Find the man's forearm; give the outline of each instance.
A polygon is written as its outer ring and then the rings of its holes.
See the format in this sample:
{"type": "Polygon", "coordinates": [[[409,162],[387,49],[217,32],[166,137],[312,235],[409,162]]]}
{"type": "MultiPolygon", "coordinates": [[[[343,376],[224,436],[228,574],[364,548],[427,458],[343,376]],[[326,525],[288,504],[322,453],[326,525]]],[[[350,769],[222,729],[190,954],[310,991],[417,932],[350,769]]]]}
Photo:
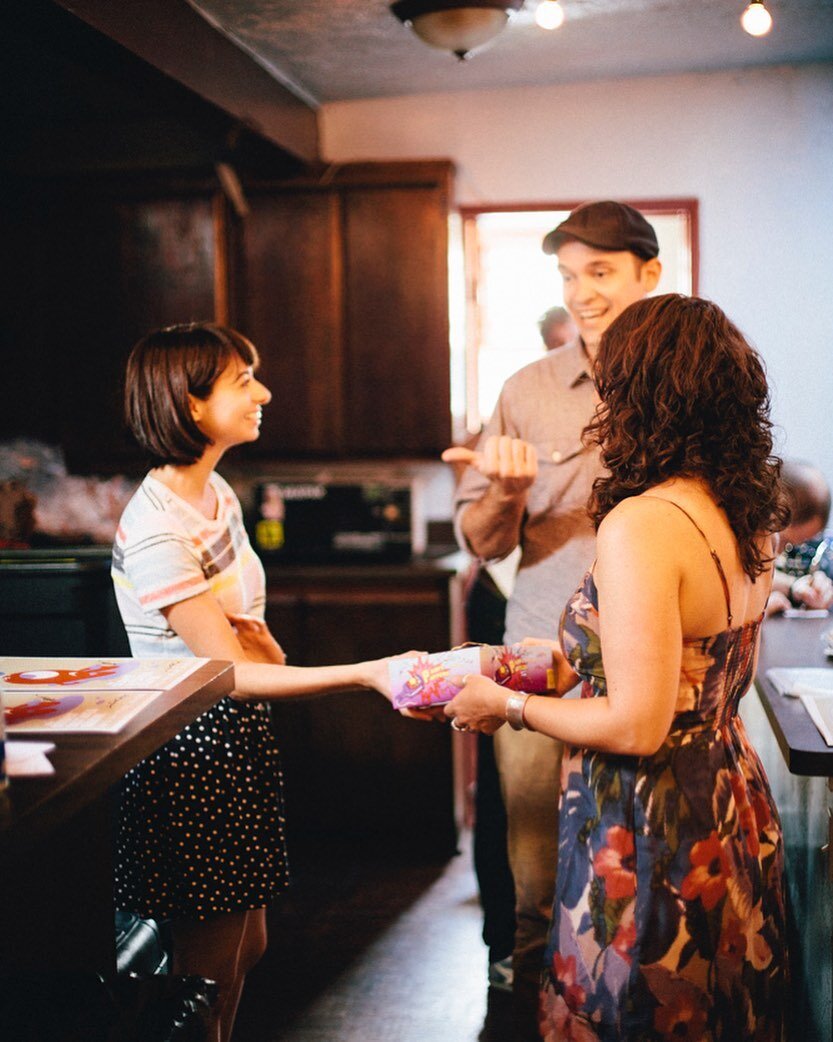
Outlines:
{"type": "Polygon", "coordinates": [[[497,484],[493,482],[480,500],[471,502],[465,507],[461,520],[462,531],[472,551],[478,556],[485,559],[498,559],[507,556],[519,543],[522,522],[526,506],[527,491],[509,494],[503,492],[497,484]]]}

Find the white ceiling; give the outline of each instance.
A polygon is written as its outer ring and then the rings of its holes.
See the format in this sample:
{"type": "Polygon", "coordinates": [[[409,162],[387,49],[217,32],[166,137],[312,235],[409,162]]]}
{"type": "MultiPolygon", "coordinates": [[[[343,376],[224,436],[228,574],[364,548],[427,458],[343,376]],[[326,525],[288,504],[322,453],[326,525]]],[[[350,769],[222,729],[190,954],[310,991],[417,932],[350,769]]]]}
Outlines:
{"type": "Polygon", "coordinates": [[[478,90],[633,76],[706,71],[762,65],[833,61],[833,0],[765,0],[775,22],[768,37],[753,39],[741,29],[738,19],[747,0],[561,0],[568,19],[556,33],[539,29],[531,16],[537,0],[526,0],[527,5],[491,45],[464,62],[427,46],[390,13],[386,0],[189,0],[192,6],[291,89],[314,106],[333,101],[441,91],[478,90]]]}

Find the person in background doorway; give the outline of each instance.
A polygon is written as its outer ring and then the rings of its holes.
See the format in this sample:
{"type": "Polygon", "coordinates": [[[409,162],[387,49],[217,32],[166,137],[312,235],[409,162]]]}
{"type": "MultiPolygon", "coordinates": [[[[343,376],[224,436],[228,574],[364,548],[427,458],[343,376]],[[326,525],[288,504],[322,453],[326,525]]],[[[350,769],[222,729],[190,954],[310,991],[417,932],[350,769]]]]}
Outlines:
{"type": "Polygon", "coordinates": [[[575,339],[577,332],[575,325],[569,313],[564,307],[557,306],[549,309],[539,318],[538,323],[540,334],[546,350],[550,351],[563,346],[575,339]]]}
{"type": "Polygon", "coordinates": [[[788,517],[772,443],[768,388],[761,359],[717,306],[702,299],[669,294],[632,304],[604,333],[594,362],[594,377],[601,401],[584,435],[600,447],[606,472],[594,482],[590,509],[597,531],[595,560],[565,605],[558,640],[550,642],[558,696],[581,684],[581,699],[510,693],[482,675],[471,675],[444,710],[458,729],[536,731],[540,739],[566,742],[560,789],[560,852],[540,1025],[545,1042],[706,1042],[781,1042],[786,1030],[788,964],[782,833],[766,774],[738,715],[740,701],[752,684],[774,563],[775,537],[788,517]]]}
{"type": "MultiPolygon", "coordinates": [[[[505,641],[516,642],[531,634],[555,637],[559,611],[594,558],[596,537],[586,508],[594,480],[603,472],[597,450],[582,443],[582,432],[598,403],[590,371],[603,332],[628,306],[656,288],[661,272],[656,234],[641,212],[617,201],[600,201],[579,206],[543,240],[544,252],[556,255],[566,304],[579,332],[573,341],[520,370],[507,381],[476,451],[457,446],[443,453],[444,460],[469,463],[455,497],[455,521],[459,543],[483,561],[504,558],[520,544],[521,560],[507,608],[505,641]]],[[[508,821],[508,848],[515,885],[516,933],[513,961],[517,1026],[522,1037],[537,1038],[538,989],[554,889],[557,852],[557,795],[560,779],[561,745],[537,733],[502,728],[495,737],[495,750],[508,821]]]]}
{"type": "MultiPolygon", "coordinates": [[[[779,547],[782,551],[789,546],[796,547],[822,534],[829,520],[831,505],[831,492],[824,476],[816,467],[803,462],[786,460],[782,468],[782,478],[790,511],[790,524],[780,533],[779,547]]],[[[779,556],[773,580],[773,590],[767,605],[767,615],[779,614],[791,607],[828,610],[833,604],[833,581],[821,568],[822,558],[829,544],[823,538],[806,570],[798,574],[786,570],[784,552],[779,556]]]]}
{"type": "Polygon", "coordinates": [[[357,688],[374,688],[387,695],[387,660],[316,668],[291,667],[264,621],[265,573],[247,538],[237,497],[215,468],[227,449],[258,439],[262,412],[272,394],[254,375],[259,361],[255,347],[236,331],[206,322],[174,326],[149,334],[132,349],[126,372],[126,411],[129,427],[154,464],[122,514],[113,549],[112,573],[118,605],[134,657],[203,657],[233,661],[235,690],[126,775],[120,795],[116,875],[116,906],[141,917],[171,921],[174,974],[206,976],[219,984],[219,998],[208,1042],[229,1041],[245,977],[266,946],[266,906],[288,883],[281,767],[265,700],[357,688]]]}

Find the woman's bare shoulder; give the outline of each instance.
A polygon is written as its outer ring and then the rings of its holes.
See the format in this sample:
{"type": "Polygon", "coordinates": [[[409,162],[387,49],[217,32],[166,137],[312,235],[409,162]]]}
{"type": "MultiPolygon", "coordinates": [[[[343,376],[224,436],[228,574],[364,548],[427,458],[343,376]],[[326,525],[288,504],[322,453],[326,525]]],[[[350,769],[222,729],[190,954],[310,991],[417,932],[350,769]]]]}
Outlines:
{"type": "Polygon", "coordinates": [[[665,518],[672,519],[677,515],[683,516],[675,504],[668,499],[647,493],[622,499],[603,519],[598,530],[598,537],[619,537],[637,533],[645,534],[645,525],[662,525],[665,518]]]}
{"type": "Polygon", "coordinates": [[[605,517],[597,530],[597,562],[601,571],[607,571],[612,565],[618,573],[621,568],[645,569],[659,564],[670,565],[680,556],[680,549],[685,543],[685,533],[675,515],[684,521],[684,517],[669,501],[647,496],[633,496],[621,501],[605,517]]]}

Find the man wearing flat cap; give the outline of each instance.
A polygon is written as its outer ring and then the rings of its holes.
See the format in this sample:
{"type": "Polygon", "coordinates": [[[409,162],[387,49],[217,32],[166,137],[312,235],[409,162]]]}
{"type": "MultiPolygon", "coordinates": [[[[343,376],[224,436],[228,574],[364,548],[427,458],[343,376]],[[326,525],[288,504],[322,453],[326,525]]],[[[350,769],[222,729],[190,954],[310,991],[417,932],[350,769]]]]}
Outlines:
{"type": "MultiPolygon", "coordinates": [[[[594,531],[586,511],[592,483],[601,471],[598,449],[583,446],[580,433],[592,417],[597,400],[589,370],[603,333],[621,311],[656,288],[661,272],[656,234],[644,217],[631,206],[611,200],[580,205],[543,240],[544,253],[556,255],[563,284],[565,304],[577,326],[578,338],[515,373],[504,385],[497,406],[476,450],[450,448],[442,458],[469,463],[455,499],[455,523],[460,544],[486,562],[504,558],[519,544],[522,554],[515,584],[507,606],[505,641],[514,643],[528,636],[556,638],[560,613],[594,559],[594,531]]],[[[516,890],[516,938],[513,959],[516,1007],[530,1037],[534,1039],[538,986],[553,898],[557,847],[557,813],[561,745],[548,737],[504,726],[495,734],[495,750],[508,819],[508,849],[516,890]]]]}

